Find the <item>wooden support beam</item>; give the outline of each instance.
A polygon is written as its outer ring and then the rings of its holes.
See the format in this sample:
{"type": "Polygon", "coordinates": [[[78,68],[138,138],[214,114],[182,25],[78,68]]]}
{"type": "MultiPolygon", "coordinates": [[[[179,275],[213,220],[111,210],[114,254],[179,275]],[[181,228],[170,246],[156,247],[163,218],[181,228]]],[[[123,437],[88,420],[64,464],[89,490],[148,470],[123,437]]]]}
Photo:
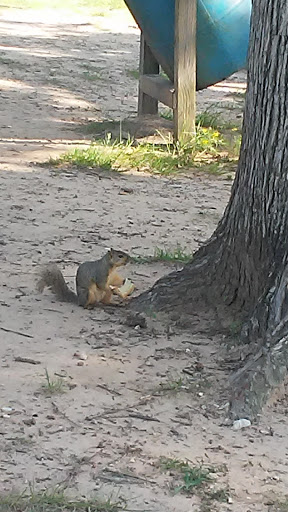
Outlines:
{"type": "Polygon", "coordinates": [[[141,75],[139,82],[139,87],[143,95],[153,98],[168,106],[169,108],[174,109],[176,105],[175,104],[175,91],[173,83],[169,80],[159,75],[141,75]]]}
{"type": "Polygon", "coordinates": [[[174,82],[176,98],[176,107],[174,110],[174,134],[175,140],[185,141],[195,134],[196,96],[196,20],[197,10],[196,8],[197,0],[175,0],[175,25],[174,58],[174,82]]]}
{"type": "Polygon", "coordinates": [[[159,74],[159,65],[146,42],[143,33],[141,32],[140,48],[139,79],[138,107],[138,115],[153,114],[158,114],[158,100],[154,97],[149,96],[148,94],[144,92],[141,86],[144,76],[148,74],[159,74]]]}

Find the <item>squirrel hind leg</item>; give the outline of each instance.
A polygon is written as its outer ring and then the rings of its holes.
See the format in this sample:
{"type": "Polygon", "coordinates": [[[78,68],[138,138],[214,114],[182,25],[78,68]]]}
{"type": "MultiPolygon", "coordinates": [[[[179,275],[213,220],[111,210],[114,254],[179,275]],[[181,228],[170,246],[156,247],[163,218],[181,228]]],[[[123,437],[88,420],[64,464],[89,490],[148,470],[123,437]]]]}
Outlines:
{"type": "Polygon", "coordinates": [[[111,302],[112,296],[113,294],[111,289],[109,288],[107,288],[104,293],[101,299],[101,302],[104,304],[110,304],[111,302]]]}
{"type": "Polygon", "coordinates": [[[81,306],[85,308],[86,307],[90,304],[91,300],[91,295],[89,298],[89,290],[85,288],[77,287],[78,303],[81,306]]]}
{"type": "Polygon", "coordinates": [[[78,287],[77,291],[78,297],[78,301],[79,305],[83,307],[88,309],[92,308],[98,303],[102,301],[103,297],[105,297],[106,291],[104,290],[100,290],[95,283],[92,283],[88,289],[84,288],[78,287]]]}

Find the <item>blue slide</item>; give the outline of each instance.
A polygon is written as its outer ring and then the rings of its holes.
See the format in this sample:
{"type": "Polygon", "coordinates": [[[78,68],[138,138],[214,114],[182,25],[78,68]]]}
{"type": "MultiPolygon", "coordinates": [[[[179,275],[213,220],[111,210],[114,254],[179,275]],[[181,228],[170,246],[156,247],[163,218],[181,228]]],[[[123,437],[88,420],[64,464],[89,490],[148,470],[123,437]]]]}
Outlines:
{"type": "MultiPolygon", "coordinates": [[[[220,81],[246,66],[247,53],[249,36],[251,4],[251,0],[197,0],[197,91],[220,81]]],[[[173,82],[175,0],[124,0],[142,31],[155,57],[167,75],[173,82]]]]}

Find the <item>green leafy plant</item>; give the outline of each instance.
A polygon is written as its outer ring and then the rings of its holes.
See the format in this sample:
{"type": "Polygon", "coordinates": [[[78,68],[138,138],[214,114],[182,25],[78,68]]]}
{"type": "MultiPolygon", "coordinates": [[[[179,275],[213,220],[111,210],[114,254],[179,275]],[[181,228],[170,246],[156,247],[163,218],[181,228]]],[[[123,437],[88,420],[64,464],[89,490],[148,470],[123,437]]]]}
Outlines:
{"type": "Polygon", "coordinates": [[[202,464],[192,465],[188,462],[177,459],[168,458],[164,457],[160,457],[158,465],[164,471],[169,471],[177,475],[181,478],[181,483],[177,485],[173,488],[173,492],[176,493],[182,492],[187,494],[196,493],[199,495],[204,497],[204,501],[211,500],[223,501],[227,500],[228,494],[227,488],[218,490],[206,488],[205,485],[215,481],[211,475],[217,472],[226,473],[228,468],[224,465],[220,466],[210,466],[202,464]]]}
{"type": "Polygon", "coordinates": [[[45,382],[42,386],[42,389],[44,393],[48,396],[56,394],[60,394],[65,392],[65,384],[63,380],[59,378],[55,379],[51,379],[51,377],[50,377],[47,369],[45,369],[45,382]]]}
{"type": "Polygon", "coordinates": [[[175,493],[184,492],[189,494],[193,488],[201,486],[202,484],[211,480],[210,471],[204,467],[198,466],[192,467],[188,465],[187,467],[182,467],[181,471],[183,479],[183,483],[175,488],[175,493]]]}

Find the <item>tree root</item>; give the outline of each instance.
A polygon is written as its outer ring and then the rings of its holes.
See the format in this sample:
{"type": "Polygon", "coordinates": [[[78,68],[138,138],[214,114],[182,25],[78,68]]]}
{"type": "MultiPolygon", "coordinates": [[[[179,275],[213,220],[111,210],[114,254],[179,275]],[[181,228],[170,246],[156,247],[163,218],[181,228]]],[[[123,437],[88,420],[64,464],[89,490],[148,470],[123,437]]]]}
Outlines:
{"type": "Polygon", "coordinates": [[[230,411],[233,418],[245,417],[255,420],[265,404],[272,396],[274,391],[281,385],[287,374],[288,364],[288,265],[283,263],[277,273],[270,274],[267,282],[266,289],[256,304],[251,304],[248,297],[245,311],[245,303],[236,300],[244,290],[230,285],[229,272],[225,273],[228,265],[223,268],[214,262],[219,263],[220,253],[215,257],[215,253],[206,253],[202,253],[180,271],[175,271],[157,281],[152,288],[129,303],[132,310],[147,313],[165,313],[172,319],[183,317],[191,319],[184,326],[194,331],[212,331],[219,332],[237,319],[243,322],[243,318],[247,317],[247,309],[249,319],[242,330],[242,338],[251,348],[249,358],[242,368],[235,373],[230,379],[231,391],[230,411]],[[235,301],[229,300],[234,293],[235,301]]]}
{"type": "Polygon", "coordinates": [[[230,412],[232,419],[244,418],[248,418],[255,421],[265,405],[275,394],[275,390],[279,389],[284,382],[287,375],[288,347],[288,336],[279,341],[274,347],[268,350],[263,348],[255,355],[250,358],[246,364],[230,378],[231,390],[230,412]]]}
{"type": "Polygon", "coordinates": [[[249,417],[249,419],[255,419],[262,409],[284,382],[288,373],[288,265],[272,280],[273,286],[260,298],[252,316],[243,329],[242,336],[251,346],[254,353],[247,362],[230,380],[232,389],[231,394],[231,417],[249,417]]]}

